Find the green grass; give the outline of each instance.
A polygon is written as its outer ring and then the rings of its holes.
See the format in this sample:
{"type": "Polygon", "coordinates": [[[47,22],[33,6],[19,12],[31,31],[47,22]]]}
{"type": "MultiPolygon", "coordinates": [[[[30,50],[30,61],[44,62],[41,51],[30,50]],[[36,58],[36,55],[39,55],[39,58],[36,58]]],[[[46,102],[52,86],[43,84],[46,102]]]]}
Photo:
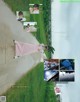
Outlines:
{"type": "MultiPolygon", "coordinates": [[[[42,8],[44,7],[40,6],[40,8],[41,10],[39,15],[37,15],[31,14],[31,18],[30,16],[31,20],[30,18],[31,21],[36,21],[38,25],[39,31],[37,32],[37,36],[39,36],[39,39],[38,39],[40,43],[48,44],[47,43],[47,41],[45,35],[45,30],[43,16],[43,12],[42,8]]],[[[31,2],[33,1],[31,0],[30,0],[30,4],[31,3],[35,4],[34,3],[42,4],[43,3],[42,0],[33,0],[35,2],[31,2]]]]}
{"type": "Polygon", "coordinates": [[[7,97],[7,102],[57,102],[56,99],[53,89],[53,83],[48,82],[50,83],[44,81],[43,72],[43,63],[38,64],[35,68],[34,68],[26,74],[19,80],[17,81],[19,82],[15,83],[15,85],[7,91],[4,95],[8,96],[7,97]]]}
{"type": "Polygon", "coordinates": [[[29,5],[29,0],[4,0],[15,14],[16,11],[21,11],[19,10],[24,11],[28,11],[29,6],[28,3],[29,5]]]}

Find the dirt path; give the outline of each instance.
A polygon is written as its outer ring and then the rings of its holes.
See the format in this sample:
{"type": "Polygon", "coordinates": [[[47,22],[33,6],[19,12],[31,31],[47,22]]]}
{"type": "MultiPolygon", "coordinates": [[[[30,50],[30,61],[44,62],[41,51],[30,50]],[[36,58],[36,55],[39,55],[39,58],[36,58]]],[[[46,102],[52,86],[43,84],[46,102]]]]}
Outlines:
{"type": "Polygon", "coordinates": [[[27,32],[23,30],[22,24],[20,22],[16,21],[16,17],[7,6],[2,0],[0,0],[0,94],[1,94],[7,90],[9,88],[25,73],[38,63],[39,63],[40,59],[40,53],[36,53],[31,55],[26,55],[28,56],[21,57],[17,59],[13,59],[14,55],[14,46],[13,41],[14,39],[20,41],[28,43],[31,43],[38,44],[37,40],[29,33],[27,33],[27,32]]]}

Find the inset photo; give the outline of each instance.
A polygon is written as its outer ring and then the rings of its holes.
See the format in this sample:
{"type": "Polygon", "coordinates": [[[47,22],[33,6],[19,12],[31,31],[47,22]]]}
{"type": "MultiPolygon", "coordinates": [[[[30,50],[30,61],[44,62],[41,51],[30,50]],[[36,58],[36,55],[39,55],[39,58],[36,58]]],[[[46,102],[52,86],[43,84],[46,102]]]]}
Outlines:
{"type": "Polygon", "coordinates": [[[28,11],[16,11],[16,17],[18,21],[22,21],[22,22],[30,20],[29,19],[29,17],[30,15],[28,11]]]}
{"type": "Polygon", "coordinates": [[[61,71],[59,74],[59,81],[68,81],[66,82],[70,81],[74,81],[75,79],[75,72],[73,71],[61,71]]]}
{"type": "Polygon", "coordinates": [[[37,22],[24,22],[23,24],[23,28],[28,32],[37,32],[37,22]]]}
{"type": "Polygon", "coordinates": [[[59,70],[59,59],[47,59],[49,60],[45,59],[44,62],[44,70],[59,70]]]}
{"type": "Polygon", "coordinates": [[[44,80],[47,81],[59,81],[59,71],[53,70],[47,70],[45,71],[44,72],[44,80]]]}
{"type": "Polygon", "coordinates": [[[73,59],[61,59],[60,62],[60,70],[63,71],[61,70],[70,71],[74,71],[75,64],[75,60],[73,59]]]}
{"type": "Polygon", "coordinates": [[[29,10],[30,14],[39,14],[40,12],[40,6],[43,4],[29,4],[29,10]]]}
{"type": "Polygon", "coordinates": [[[0,102],[7,102],[6,99],[7,101],[6,97],[7,96],[0,96],[0,102]]]}

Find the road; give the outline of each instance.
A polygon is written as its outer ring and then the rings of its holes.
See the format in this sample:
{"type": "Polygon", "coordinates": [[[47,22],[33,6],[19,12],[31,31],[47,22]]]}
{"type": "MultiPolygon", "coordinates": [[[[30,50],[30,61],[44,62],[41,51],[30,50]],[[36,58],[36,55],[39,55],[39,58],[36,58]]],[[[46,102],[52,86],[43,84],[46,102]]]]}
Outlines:
{"type": "Polygon", "coordinates": [[[54,2],[52,2],[52,19],[51,17],[52,21],[52,44],[54,47],[56,51],[55,52],[53,56],[53,58],[66,59],[71,59],[69,58],[75,59],[75,82],[63,83],[60,84],[60,87],[62,92],[61,96],[62,98],[62,102],[79,102],[80,98],[80,84],[79,86],[80,80],[80,45],[79,47],[80,41],[80,19],[79,21],[80,17],[80,4],[79,2],[71,3],[72,2],[62,3],[58,1],[60,0],[54,0],[54,2]]]}
{"type": "Polygon", "coordinates": [[[26,73],[31,69],[37,64],[40,62],[40,53],[36,53],[22,57],[16,59],[12,58],[14,57],[14,53],[15,53],[13,40],[21,41],[22,42],[29,43],[38,44],[38,42],[35,38],[35,37],[32,36],[32,34],[26,32],[28,31],[24,31],[21,23],[16,20],[16,17],[8,7],[2,0],[0,0],[0,94],[4,93],[7,90],[13,85],[14,85],[17,80],[18,80],[26,73]]]}

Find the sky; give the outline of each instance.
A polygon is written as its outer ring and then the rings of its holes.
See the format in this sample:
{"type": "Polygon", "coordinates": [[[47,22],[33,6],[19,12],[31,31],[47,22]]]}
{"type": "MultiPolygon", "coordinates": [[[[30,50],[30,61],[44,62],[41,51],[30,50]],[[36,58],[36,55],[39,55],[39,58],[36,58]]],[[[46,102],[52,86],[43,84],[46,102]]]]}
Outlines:
{"type": "Polygon", "coordinates": [[[62,83],[60,86],[62,93],[61,91],[62,102],[79,102],[80,98],[79,96],[80,96],[79,94],[80,90],[80,84],[79,86],[80,80],[80,56],[79,58],[80,54],[80,45],[79,47],[80,41],[80,3],[74,2],[74,3],[69,2],[63,3],[58,0],[54,0],[52,3],[51,11],[52,15],[51,14],[52,26],[52,45],[55,49],[55,54],[54,52],[53,58],[66,59],[75,59],[75,82],[69,82],[66,84],[67,83],[62,83]]]}

